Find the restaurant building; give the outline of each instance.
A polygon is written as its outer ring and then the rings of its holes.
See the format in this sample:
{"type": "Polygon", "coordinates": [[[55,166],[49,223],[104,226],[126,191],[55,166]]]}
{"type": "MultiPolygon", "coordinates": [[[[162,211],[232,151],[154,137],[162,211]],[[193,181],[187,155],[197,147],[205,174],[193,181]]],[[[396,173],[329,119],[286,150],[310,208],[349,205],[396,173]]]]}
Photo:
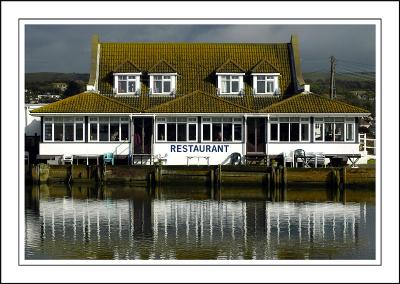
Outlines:
{"type": "Polygon", "coordinates": [[[361,108],[308,92],[302,76],[298,40],[296,36],[292,36],[289,43],[122,43],[100,42],[98,36],[92,38],[91,72],[86,92],[68,98],[33,110],[31,114],[41,118],[42,137],[39,147],[39,158],[44,159],[70,154],[79,159],[102,157],[106,153],[113,153],[117,162],[134,164],[161,161],[167,165],[214,164],[230,163],[232,156],[240,158],[284,156],[290,157],[295,149],[302,149],[306,152],[332,154],[359,154],[358,121],[360,117],[368,116],[369,112],[361,108]]]}

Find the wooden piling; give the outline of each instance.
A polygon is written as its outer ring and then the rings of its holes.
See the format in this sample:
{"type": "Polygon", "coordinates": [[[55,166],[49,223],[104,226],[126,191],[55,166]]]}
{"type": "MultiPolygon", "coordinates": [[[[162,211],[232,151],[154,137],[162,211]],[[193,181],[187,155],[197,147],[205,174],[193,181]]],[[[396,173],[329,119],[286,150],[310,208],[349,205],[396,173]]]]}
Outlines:
{"type": "Polygon", "coordinates": [[[286,201],[287,197],[287,169],[288,168],[284,167],[282,169],[282,200],[285,201],[286,201]]]}
{"type": "Polygon", "coordinates": [[[214,199],[214,176],[215,178],[214,169],[212,166],[210,169],[210,195],[211,199],[214,199]]]}

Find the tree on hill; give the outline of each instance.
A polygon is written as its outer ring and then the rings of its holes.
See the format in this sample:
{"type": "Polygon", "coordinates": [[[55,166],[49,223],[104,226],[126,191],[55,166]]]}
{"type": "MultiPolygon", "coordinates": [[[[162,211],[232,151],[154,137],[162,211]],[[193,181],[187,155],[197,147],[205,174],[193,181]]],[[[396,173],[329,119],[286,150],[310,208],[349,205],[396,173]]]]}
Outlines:
{"type": "Polygon", "coordinates": [[[84,91],[84,85],[77,83],[79,82],[73,81],[69,81],[66,89],[63,94],[63,98],[67,98],[74,95],[78,94],[84,91]]]}

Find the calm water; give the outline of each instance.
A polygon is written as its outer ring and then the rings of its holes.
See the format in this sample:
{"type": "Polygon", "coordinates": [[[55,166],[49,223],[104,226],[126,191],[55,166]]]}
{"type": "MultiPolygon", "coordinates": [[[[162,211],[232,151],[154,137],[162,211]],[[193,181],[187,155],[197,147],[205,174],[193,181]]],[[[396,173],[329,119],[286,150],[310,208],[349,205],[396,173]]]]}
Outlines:
{"type": "Polygon", "coordinates": [[[42,185],[26,189],[25,214],[25,259],[375,259],[375,207],[374,192],[362,190],[346,192],[346,203],[332,202],[326,190],[318,189],[311,190],[297,189],[290,189],[285,202],[268,202],[262,190],[254,189],[222,189],[216,200],[211,198],[207,188],[158,189],[150,195],[146,189],[122,186],[114,187],[95,188],[88,186],[74,186],[70,188],[60,185],[42,185]]]}

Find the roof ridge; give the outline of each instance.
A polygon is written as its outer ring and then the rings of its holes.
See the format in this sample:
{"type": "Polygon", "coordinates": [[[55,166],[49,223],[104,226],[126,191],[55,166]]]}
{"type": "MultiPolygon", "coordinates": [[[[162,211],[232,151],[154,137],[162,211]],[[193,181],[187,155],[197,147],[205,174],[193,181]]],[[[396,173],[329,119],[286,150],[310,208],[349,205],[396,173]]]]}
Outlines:
{"type": "Polygon", "coordinates": [[[131,65],[136,69],[140,71],[141,69],[135,64],[130,60],[127,60],[123,62],[116,67],[114,71],[116,71],[124,65],[126,64],[130,64],[131,65]]]}
{"type": "Polygon", "coordinates": [[[169,67],[176,72],[177,72],[176,68],[174,67],[164,59],[162,59],[160,60],[148,70],[151,74],[152,73],[151,70],[163,63],[167,65],[169,67]]]}
{"type": "Polygon", "coordinates": [[[251,112],[252,110],[248,108],[232,102],[226,100],[218,96],[212,95],[204,92],[200,90],[196,90],[188,94],[177,97],[174,99],[147,109],[144,111],[146,112],[164,105],[169,105],[176,102],[184,99],[191,96],[195,95],[199,93],[205,95],[209,97],[214,98],[221,101],[234,106],[251,112]]]}
{"type": "Polygon", "coordinates": [[[233,60],[229,58],[230,59],[228,59],[216,69],[216,73],[217,72],[221,69],[223,68],[230,63],[231,63],[236,67],[243,72],[245,72],[245,69],[241,67],[238,63],[233,60]]]}

